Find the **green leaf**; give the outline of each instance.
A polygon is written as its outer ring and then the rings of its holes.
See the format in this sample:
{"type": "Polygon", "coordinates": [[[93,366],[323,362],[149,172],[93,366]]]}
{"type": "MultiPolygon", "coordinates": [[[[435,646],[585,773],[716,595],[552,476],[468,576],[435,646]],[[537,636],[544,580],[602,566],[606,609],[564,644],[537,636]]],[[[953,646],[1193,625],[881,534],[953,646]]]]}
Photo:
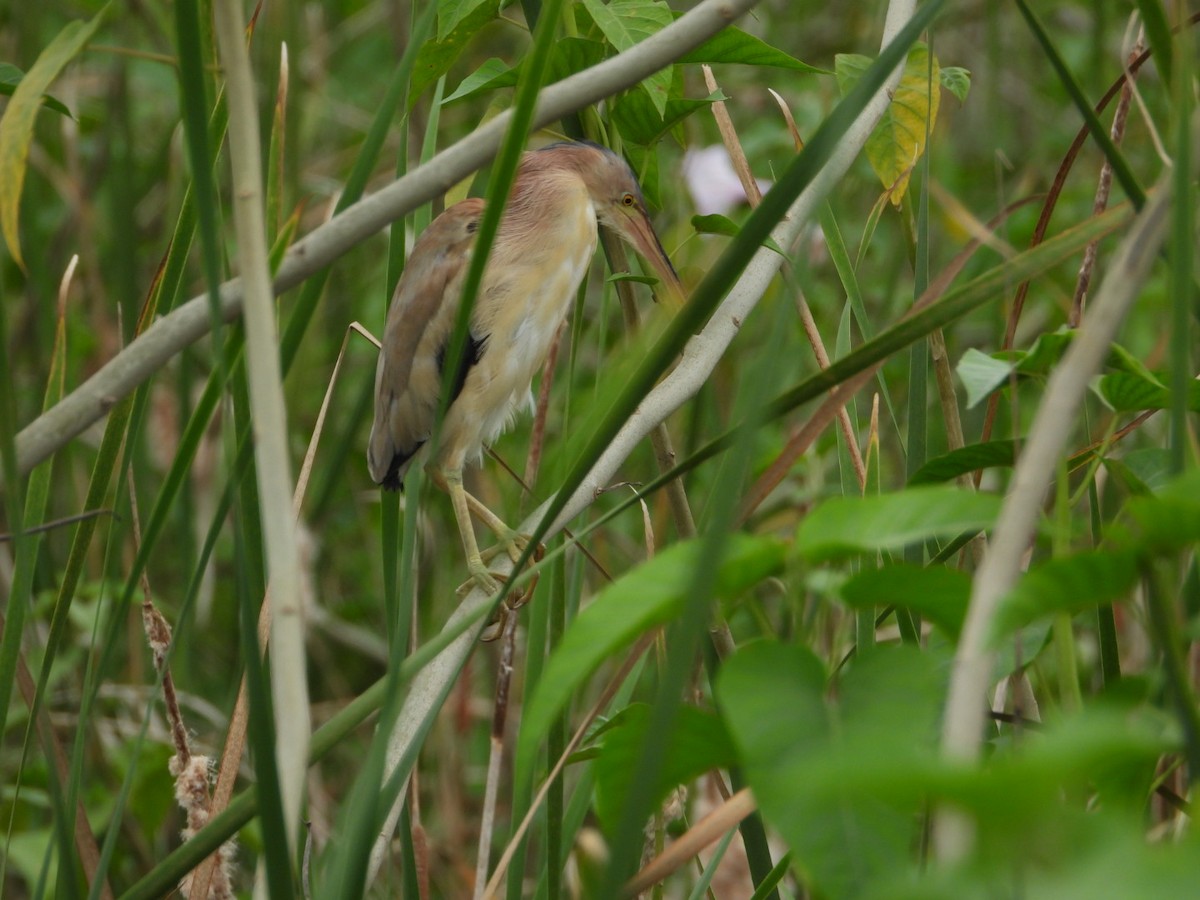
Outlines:
{"type": "Polygon", "coordinates": [[[1157,383],[1162,383],[1146,365],[1137,357],[1123,346],[1114,343],[1110,345],[1108,358],[1105,362],[1107,366],[1117,371],[1127,372],[1157,383]]]}
{"type": "Polygon", "coordinates": [[[989,355],[973,348],[966,350],[956,370],[968,391],[968,408],[972,407],[1002,385],[1014,372],[1023,376],[1043,376],[1049,373],[1058,363],[1074,338],[1074,330],[1064,328],[1057,331],[1041,335],[1028,350],[1014,351],[999,351],[989,355]]]}
{"type": "Polygon", "coordinates": [[[999,513],[1001,499],[996,496],[945,486],[929,486],[908,489],[902,492],[864,497],[835,497],[816,507],[799,525],[794,548],[808,561],[813,562],[860,553],[899,549],[916,542],[934,538],[948,538],[983,529],[991,524],[999,513]]]}
{"type": "MultiPolygon", "coordinates": [[[[702,539],[674,545],[607,587],[578,615],[547,662],[534,693],[526,707],[517,751],[518,765],[531,765],[553,720],[562,712],[571,696],[605,660],[632,643],[639,635],[674,618],[683,607],[702,539]]],[[[770,538],[734,533],[727,544],[718,579],[718,594],[734,595],[782,568],[784,553],[782,543],[770,538]]]]}
{"type": "Polygon", "coordinates": [[[497,58],[489,58],[474,72],[466,77],[452,93],[442,101],[443,105],[486,91],[516,85],[518,71],[497,58]]]}
{"type": "Polygon", "coordinates": [[[906,865],[919,827],[920,796],[909,785],[912,768],[927,768],[934,757],[945,673],[935,654],[904,647],[883,647],[856,660],[836,688],[836,701],[827,696],[823,666],[807,649],[764,642],[744,647],[723,665],[715,690],[762,814],[785,838],[813,896],[852,897],[873,880],[906,865]],[[879,787],[885,786],[892,797],[880,797],[879,787]]]}
{"type": "Polygon", "coordinates": [[[68,23],[42,52],[32,67],[15,88],[0,120],[0,231],[15,261],[24,270],[24,266],[19,243],[19,206],[36,116],[48,88],[65,66],[80,53],[99,27],[108,9],[107,4],[88,22],[76,21],[68,23]]]}
{"type": "Polygon", "coordinates": [[[943,67],[940,71],[940,77],[941,85],[945,88],[962,103],[966,101],[971,85],[971,75],[969,70],[961,67],[943,67]]]}
{"type": "MultiPolygon", "coordinates": [[[[606,45],[598,41],[574,37],[566,37],[556,41],[550,52],[547,68],[546,82],[551,83],[595,65],[605,58],[606,45]]],[[[443,104],[460,101],[486,92],[515,86],[522,71],[524,60],[519,64],[510,68],[501,60],[493,58],[484,62],[475,72],[470,75],[444,100],[443,104]]]]}
{"type": "MultiPolygon", "coordinates": [[[[691,223],[697,234],[714,234],[732,237],[738,233],[740,227],[726,216],[719,214],[710,214],[708,215],[696,215],[691,218],[691,223]]],[[[782,256],[788,256],[773,238],[768,237],[762,244],[782,256]]]]}
{"type": "MultiPolygon", "coordinates": [[[[934,129],[940,102],[940,69],[936,58],[931,59],[927,46],[918,43],[910,50],[900,82],[893,92],[892,101],[866,143],[865,152],[873,169],[879,177],[893,204],[899,206],[907,189],[911,172],[925,150],[926,134],[934,129]]],[[[835,57],[835,71],[841,96],[845,96],[870,64],[870,58],[855,54],[840,54],[835,57]]]]}
{"type": "Polygon", "coordinates": [[[1133,549],[1145,555],[1170,555],[1188,549],[1195,542],[1200,540],[1200,473],[1193,471],[1162,486],[1157,493],[1135,497],[1130,500],[1118,521],[1111,526],[1108,538],[1115,546],[1133,549]]]}
{"type": "MultiPolygon", "coordinates": [[[[1095,383],[1095,388],[1108,405],[1117,412],[1134,412],[1152,409],[1169,409],[1171,405],[1171,391],[1156,380],[1126,372],[1117,372],[1101,376],[1095,383]]],[[[1188,383],[1187,408],[1192,412],[1200,412],[1200,382],[1193,380],[1188,383]]]]}
{"type": "Polygon", "coordinates": [[[490,6],[490,19],[499,14],[500,4],[493,0],[438,0],[438,24],[437,41],[443,41],[463,22],[481,7],[490,6]]]}
{"type": "Polygon", "coordinates": [[[579,37],[566,37],[557,40],[554,44],[547,65],[547,83],[561,80],[575,73],[594,66],[607,57],[607,48],[602,42],[579,37]]]}
{"type": "Polygon", "coordinates": [[[956,640],[961,630],[971,590],[971,577],[965,572],[943,566],[925,567],[900,563],[873,569],[866,569],[853,576],[841,585],[839,593],[845,603],[855,609],[867,609],[878,606],[892,605],[912,610],[933,623],[956,640]]]}
{"type": "Polygon", "coordinates": [[[1015,368],[1015,363],[997,359],[974,348],[967,348],[955,369],[967,392],[967,407],[972,408],[1001,386],[1009,379],[1015,368]]]}
{"type": "Polygon", "coordinates": [[[991,645],[997,647],[1019,629],[1043,617],[1058,613],[1076,613],[1120,600],[1132,590],[1137,578],[1136,557],[1130,551],[1100,550],[1052,559],[1031,568],[1001,602],[993,621],[991,645]]]}
{"type": "MultiPolygon", "coordinates": [[[[606,38],[620,53],[629,49],[673,22],[674,18],[670,9],[663,0],[618,0],[605,4],[598,0],[583,0],[583,7],[606,38]]],[[[646,92],[660,115],[664,115],[670,94],[671,72],[669,68],[652,75],[642,81],[641,86],[646,92]]]]}
{"type": "Polygon", "coordinates": [[[660,111],[645,92],[628,92],[613,101],[611,118],[625,142],[637,143],[649,147],[676,125],[698,110],[707,108],[716,100],[727,99],[719,91],[704,99],[673,99],[666,102],[665,110],[660,111]]]}
{"type": "Polygon", "coordinates": [[[827,70],[812,66],[803,62],[736,27],[730,25],[679,59],[679,64],[733,64],[757,66],[766,66],[816,74],[832,74],[827,70]]]}
{"type": "MultiPolygon", "coordinates": [[[[25,75],[19,68],[7,63],[0,63],[0,95],[12,96],[17,86],[25,75]]],[[[43,105],[69,118],[74,118],[67,107],[58,100],[45,93],[42,98],[43,105]]]]}
{"type": "Polygon", "coordinates": [[[414,63],[408,95],[408,103],[410,108],[419,98],[426,88],[433,84],[449,70],[470,39],[474,37],[482,27],[497,17],[499,7],[493,3],[481,3],[466,11],[464,15],[444,37],[426,42],[421,46],[414,63]]]}
{"type": "MultiPolygon", "coordinates": [[[[1171,453],[1167,448],[1148,447],[1126,453],[1119,461],[1127,474],[1135,478],[1141,489],[1139,493],[1159,493],[1166,489],[1175,476],[1172,466],[1171,453]]],[[[1105,459],[1106,466],[1110,466],[1117,460],[1105,459]]]]}
{"type": "Polygon", "coordinates": [[[909,486],[946,482],[980,469],[993,468],[1010,468],[1015,464],[1016,442],[1011,440],[1002,440],[968,445],[928,461],[909,479],[909,486]]]}
{"type": "MultiPolygon", "coordinates": [[[[674,727],[666,743],[661,749],[664,764],[651,801],[657,805],[677,786],[689,783],[712,769],[730,767],[736,760],[735,751],[722,719],[713,713],[684,704],[678,709],[674,727]]],[[[604,826],[610,831],[617,825],[628,794],[632,779],[645,744],[651,710],[647,704],[634,704],[623,710],[609,722],[603,735],[603,745],[595,766],[597,799],[596,812],[604,826]]]]}
{"type": "Polygon", "coordinates": [[[1041,334],[1027,351],[1016,354],[1016,368],[1022,375],[1046,375],[1058,364],[1074,339],[1075,333],[1073,329],[1063,328],[1057,331],[1041,334]]]}

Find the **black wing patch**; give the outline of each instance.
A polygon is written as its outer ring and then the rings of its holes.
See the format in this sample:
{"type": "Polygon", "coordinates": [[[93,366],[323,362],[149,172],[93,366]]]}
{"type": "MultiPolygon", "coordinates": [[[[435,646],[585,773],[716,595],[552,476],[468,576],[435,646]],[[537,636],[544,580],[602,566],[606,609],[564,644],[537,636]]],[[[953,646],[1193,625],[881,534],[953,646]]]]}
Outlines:
{"type": "Polygon", "coordinates": [[[403,477],[408,463],[424,445],[426,441],[422,440],[415,445],[410,452],[394,454],[387,473],[380,484],[386,490],[403,491],[403,477]]]}
{"type": "MultiPolygon", "coordinates": [[[[456,400],[462,391],[471,368],[480,362],[485,351],[489,336],[485,335],[478,339],[468,333],[466,345],[459,365],[451,386],[450,405],[456,400]]],[[[439,349],[436,358],[439,376],[444,379],[446,358],[448,344],[443,344],[439,349]]]]}

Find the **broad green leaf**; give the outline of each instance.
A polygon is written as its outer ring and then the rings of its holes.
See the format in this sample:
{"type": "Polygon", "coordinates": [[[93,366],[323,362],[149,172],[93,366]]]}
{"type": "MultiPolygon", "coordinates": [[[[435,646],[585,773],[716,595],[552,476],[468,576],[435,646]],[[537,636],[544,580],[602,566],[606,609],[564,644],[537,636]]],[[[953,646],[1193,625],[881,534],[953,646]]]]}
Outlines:
{"type": "Polygon", "coordinates": [[[941,85],[945,88],[962,103],[966,101],[971,85],[971,75],[968,69],[960,67],[943,67],[940,71],[941,85]]]}
{"type": "Polygon", "coordinates": [[[991,641],[997,647],[1017,630],[1043,617],[1062,612],[1075,613],[1120,600],[1132,589],[1137,577],[1136,559],[1131,552],[1114,550],[1098,550],[1049,560],[1031,568],[1001,602],[993,622],[991,641]]]}
{"type": "Polygon", "coordinates": [[[909,486],[946,482],[980,469],[993,468],[1010,468],[1015,464],[1016,442],[1008,439],[968,445],[928,461],[909,479],[909,486]]]}
{"type": "MultiPolygon", "coordinates": [[[[1115,372],[1100,377],[1095,384],[1097,391],[1109,406],[1117,412],[1133,412],[1151,409],[1169,409],[1171,405],[1171,391],[1160,383],[1128,372],[1115,372]]],[[[1194,413],[1200,411],[1200,381],[1191,380],[1188,385],[1187,408],[1194,413]]]]}
{"type": "Polygon", "coordinates": [[[1136,497],[1130,500],[1118,521],[1110,527],[1108,538],[1114,545],[1151,555],[1168,555],[1190,548],[1193,543],[1200,540],[1200,473],[1193,471],[1166,484],[1156,493],[1136,497]]]}
{"type": "MultiPolygon", "coordinates": [[[[23,72],[17,67],[7,63],[0,63],[0,95],[11,96],[24,76],[23,72]]],[[[46,94],[41,98],[44,104],[55,111],[70,118],[74,118],[67,107],[52,96],[46,94]]]]}
{"type": "Polygon", "coordinates": [[[727,99],[719,92],[703,99],[673,99],[668,101],[664,111],[660,111],[645,92],[634,91],[626,93],[613,101],[611,118],[626,143],[630,142],[650,146],[677,124],[698,110],[706,109],[713,101],[727,99]]]}
{"type": "MultiPolygon", "coordinates": [[[[865,152],[873,169],[879,177],[893,204],[899,206],[907,189],[911,172],[925,150],[926,133],[933,131],[940,102],[940,69],[936,58],[931,60],[927,47],[919,42],[910,50],[901,80],[893,93],[892,102],[865,145],[865,152]]],[[[835,57],[835,69],[840,92],[843,97],[859,79],[871,61],[868,57],[855,54],[840,54],[835,57]]]]}
{"type": "Polygon", "coordinates": [[[1073,340],[1075,333],[1073,329],[1063,328],[1056,331],[1040,334],[1028,350],[1015,354],[1016,368],[1022,375],[1044,375],[1049,373],[1060,361],[1073,340]]]}
{"type": "Polygon", "coordinates": [[[728,26],[679,59],[679,64],[733,64],[772,67],[817,74],[831,74],[826,70],[809,65],[801,61],[736,27],[728,26]]]}
{"type": "Polygon", "coordinates": [[[447,34],[434,41],[427,41],[421,46],[414,63],[408,95],[408,103],[410,107],[417,101],[426,88],[433,84],[449,70],[468,42],[484,26],[496,17],[499,8],[493,3],[482,3],[469,9],[447,34]]]}
{"type": "MultiPolygon", "coordinates": [[[[674,18],[670,9],[663,0],[618,0],[605,4],[598,0],[583,0],[583,7],[606,38],[619,52],[629,49],[673,22],[674,18]]],[[[669,68],[645,78],[641,83],[660,115],[664,115],[670,92],[671,72],[669,68]]]]}
{"type": "Polygon", "coordinates": [[[1107,366],[1117,371],[1128,372],[1153,382],[1162,383],[1147,366],[1144,362],[1118,343],[1110,345],[1108,358],[1106,362],[1107,366]]]}
{"type": "Polygon", "coordinates": [[[1070,841],[1072,852],[1063,854],[1060,870],[1040,873],[1032,879],[1023,894],[1029,900],[1092,900],[1099,897],[1119,897],[1123,900],[1159,900],[1170,897],[1185,897],[1194,891],[1200,876],[1200,847],[1194,834],[1187,835],[1181,843],[1147,841],[1131,829],[1120,827],[1116,821],[1103,822],[1107,839],[1085,853],[1080,851],[1080,840],[1070,841]]]}
{"type": "Polygon", "coordinates": [[[466,77],[452,93],[442,101],[443,105],[486,91],[502,87],[510,87],[516,85],[518,71],[497,58],[489,58],[474,72],[466,77]]]}
{"type": "Polygon", "coordinates": [[[920,614],[954,638],[960,633],[971,591],[971,578],[966,572],[942,566],[923,567],[909,564],[899,563],[878,568],[866,569],[854,575],[841,585],[839,594],[848,606],[859,609],[892,605],[909,609],[920,614]]]}
{"type": "Polygon", "coordinates": [[[800,524],[795,541],[795,550],[808,561],[813,562],[860,553],[899,549],[915,542],[936,538],[948,538],[988,528],[999,513],[1002,498],[947,486],[923,486],[895,493],[862,497],[835,497],[817,506],[800,524]]]}
{"type": "Polygon", "coordinates": [[[724,664],[715,691],[764,818],[782,834],[795,856],[795,864],[817,896],[844,897],[858,893],[874,879],[905,864],[919,827],[920,795],[908,785],[911,769],[933,760],[945,673],[934,655],[905,647],[884,647],[855,661],[837,686],[834,699],[827,694],[823,667],[807,649],[764,642],[744,647],[724,664]],[[879,785],[887,786],[890,798],[880,797],[879,785]]]}
{"type": "MultiPolygon", "coordinates": [[[[622,577],[599,594],[572,623],[547,662],[536,689],[525,710],[517,753],[518,765],[530,765],[549,728],[571,697],[603,662],[635,641],[642,633],[670,621],[682,609],[702,540],[676,544],[622,577]]],[[[717,593],[726,596],[735,594],[781,569],[784,556],[783,545],[771,538],[735,534],[730,536],[718,577],[717,593]]]]}
{"type": "Polygon", "coordinates": [[[936,792],[974,811],[991,832],[1009,830],[1014,838],[1028,832],[1036,840],[1040,824],[1058,820],[1063,811],[1060,802],[1052,798],[1082,789],[1112,796],[1128,791],[1131,775],[1142,781],[1133,790],[1144,798],[1157,756],[1179,742],[1168,720],[1158,711],[1120,709],[1108,704],[1092,704],[1077,715],[1061,721],[1019,743],[1019,750],[1009,749],[990,760],[988,769],[963,772],[940,779],[936,792]]]}
{"type": "Polygon", "coordinates": [[[15,88],[0,120],[0,230],[15,261],[24,270],[24,264],[19,243],[19,206],[36,115],[43,102],[43,97],[49,86],[68,63],[81,52],[100,25],[108,8],[107,4],[87,22],[75,21],[68,23],[42,52],[29,71],[15,88]]]}
{"type": "Polygon", "coordinates": [[[1168,449],[1159,447],[1149,447],[1128,452],[1118,460],[1110,458],[1105,459],[1105,465],[1111,469],[1114,463],[1119,463],[1124,472],[1120,477],[1128,476],[1136,479],[1137,493],[1159,493],[1167,487],[1175,476],[1172,469],[1171,454],[1168,449]]]}
{"type": "Polygon", "coordinates": [[[1153,753],[1170,746],[1134,714],[1133,741],[1123,735],[1131,729],[1114,710],[1088,711],[1086,719],[1094,720],[1081,729],[1074,720],[1054,727],[1048,739],[1043,732],[1027,732],[1018,744],[1025,757],[1003,756],[1001,772],[972,774],[962,778],[986,788],[980,799],[969,804],[978,820],[972,857],[955,867],[929,867],[915,861],[884,878],[869,893],[880,900],[995,900],[996,885],[1012,879],[1015,860],[1020,860],[1020,897],[1024,900],[1091,900],[1098,897],[1119,897],[1123,900],[1151,900],[1189,896],[1200,873],[1200,842],[1190,833],[1179,842],[1147,842],[1143,824],[1126,810],[1143,808],[1153,765],[1153,753]],[[1061,743],[1077,762],[1061,769],[1061,756],[1040,766],[1042,744],[1061,743]],[[1107,769],[1084,743],[1096,736],[1121,763],[1107,769]],[[1038,797],[1021,778],[1028,771],[1035,787],[1048,793],[1038,797]],[[1117,783],[1127,778],[1132,789],[1121,790],[1117,783]],[[1101,793],[1086,780],[1095,775],[1101,793]],[[1070,743],[1061,740],[1059,731],[1065,731],[1070,743]],[[1076,801],[1080,796],[1090,798],[1087,804],[1076,801]]]}
{"type": "MultiPolygon", "coordinates": [[[[763,643],[745,647],[725,663],[715,690],[764,818],[788,841],[803,881],[813,896],[941,896],[924,891],[895,893],[876,889],[910,867],[922,819],[931,802],[947,801],[974,817],[977,826],[973,864],[1000,863],[1002,872],[1011,872],[1011,859],[1023,859],[1022,879],[1057,866],[1076,838],[1074,823],[1095,823],[1097,815],[1143,805],[1157,758],[1180,741],[1170,721],[1160,713],[1092,705],[1081,714],[1044,730],[1026,732],[1020,742],[1000,741],[984,765],[968,765],[937,758],[936,745],[949,660],[937,652],[887,646],[854,661],[834,690],[825,690],[820,663],[805,649],[763,643]],[[1097,810],[1084,811],[1080,798],[1101,798],[1097,810]]],[[[985,898],[987,889],[967,896],[985,898]]]]}
{"type": "Polygon", "coordinates": [[[1143,495],[1152,493],[1151,489],[1135,470],[1128,466],[1123,458],[1107,457],[1103,461],[1106,469],[1116,482],[1122,486],[1131,495],[1143,495]]]}
{"type": "Polygon", "coordinates": [[[1028,350],[1012,350],[986,354],[973,348],[966,350],[956,370],[968,391],[968,407],[972,407],[1002,385],[1014,373],[1025,376],[1043,376],[1049,373],[1061,359],[1074,337],[1074,331],[1065,328],[1038,337],[1028,350]]]}
{"type": "Polygon", "coordinates": [[[998,359],[974,348],[967,348],[955,369],[967,392],[967,407],[972,408],[1000,387],[1009,379],[1015,368],[1015,364],[998,359]]]}
{"type": "Polygon", "coordinates": [[[499,14],[500,4],[495,0],[438,0],[438,24],[437,41],[444,41],[453,31],[460,24],[481,7],[490,6],[490,19],[499,14]]]}
{"type": "Polygon", "coordinates": [[[594,66],[607,57],[607,49],[603,42],[579,37],[565,37],[556,41],[552,49],[547,66],[547,84],[561,80],[575,73],[594,66]]]}
{"type": "Polygon", "coordinates": [[[770,768],[782,762],[784,757],[820,753],[829,741],[831,720],[824,700],[828,672],[820,661],[808,648],[763,641],[743,646],[723,664],[716,685],[716,697],[744,763],[770,768]],[[786,715],[780,716],[780,709],[787,709],[786,715]]]}
{"type": "MultiPolygon", "coordinates": [[[[546,83],[552,83],[597,64],[605,58],[605,45],[598,41],[574,37],[566,37],[555,42],[548,61],[546,83]]],[[[522,70],[523,62],[510,68],[500,60],[493,58],[484,62],[476,72],[468,76],[442,104],[448,104],[494,90],[515,86],[522,70]]]]}
{"type": "MultiPolygon", "coordinates": [[[[726,216],[719,214],[710,214],[708,215],[696,215],[691,218],[691,223],[697,234],[714,234],[732,237],[738,233],[739,226],[726,216]]],[[[787,254],[773,238],[768,237],[762,244],[785,258],[787,254]]]]}
{"type": "MultiPolygon", "coordinates": [[[[721,718],[717,714],[684,704],[678,709],[675,724],[666,745],[660,748],[664,764],[654,791],[654,803],[658,805],[676,786],[688,784],[709,770],[729,767],[736,762],[734,747],[721,718]]],[[[610,830],[618,823],[638,761],[645,745],[651,710],[647,704],[635,704],[624,709],[608,723],[603,735],[602,748],[595,765],[597,802],[596,811],[602,823],[610,830]]]]}

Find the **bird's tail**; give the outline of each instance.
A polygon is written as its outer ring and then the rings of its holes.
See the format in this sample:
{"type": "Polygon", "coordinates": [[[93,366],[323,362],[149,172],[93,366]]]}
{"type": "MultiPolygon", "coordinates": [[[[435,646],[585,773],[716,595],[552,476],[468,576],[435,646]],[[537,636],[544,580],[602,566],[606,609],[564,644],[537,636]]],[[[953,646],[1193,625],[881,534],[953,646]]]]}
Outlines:
{"type": "Polygon", "coordinates": [[[424,440],[405,452],[396,447],[388,428],[377,421],[372,427],[367,454],[368,470],[373,481],[388,490],[402,490],[404,475],[410,462],[423,445],[424,440]]]}

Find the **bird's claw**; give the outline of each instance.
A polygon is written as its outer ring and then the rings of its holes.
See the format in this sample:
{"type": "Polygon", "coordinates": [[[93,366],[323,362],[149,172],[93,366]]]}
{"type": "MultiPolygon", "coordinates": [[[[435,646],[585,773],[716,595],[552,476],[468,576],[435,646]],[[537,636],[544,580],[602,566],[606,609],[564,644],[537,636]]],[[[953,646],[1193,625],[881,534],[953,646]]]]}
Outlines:
{"type": "MultiPolygon", "coordinates": [[[[471,566],[472,578],[458,588],[458,595],[464,596],[477,586],[489,596],[493,596],[499,591],[501,582],[508,583],[509,575],[489,570],[485,563],[495,558],[501,550],[506,550],[513,561],[517,562],[529,543],[528,537],[514,532],[511,540],[507,539],[483,552],[478,566],[471,566]]],[[[502,634],[508,615],[526,604],[531,598],[538,582],[537,574],[522,588],[507,595],[481,633],[480,641],[493,641],[502,634]]],[[[544,559],[545,546],[540,543],[535,547],[532,558],[535,563],[544,559]]]]}
{"type": "MultiPolygon", "coordinates": [[[[514,531],[502,536],[499,542],[481,553],[481,561],[485,563],[492,561],[502,552],[506,552],[514,565],[519,562],[530,542],[530,536],[514,531]]],[[[536,574],[524,589],[507,597],[505,603],[511,609],[516,609],[526,604],[531,597],[538,580],[536,574]]],[[[544,559],[545,545],[539,542],[536,546],[531,558],[534,565],[544,559]]],[[[488,572],[493,576],[507,581],[506,577],[494,572],[488,572]]]]}
{"type": "MultiPolygon", "coordinates": [[[[498,543],[482,551],[481,558],[485,563],[495,559],[502,551],[506,552],[512,562],[516,564],[524,553],[529,544],[530,536],[513,531],[501,535],[498,543]]],[[[535,555],[539,561],[544,551],[544,547],[540,546],[535,555]]]]}
{"type": "Polygon", "coordinates": [[[459,597],[464,597],[477,587],[488,596],[494,596],[500,589],[500,582],[507,581],[507,576],[501,573],[491,572],[481,561],[477,566],[469,565],[471,576],[468,580],[459,586],[456,592],[459,597]]]}

